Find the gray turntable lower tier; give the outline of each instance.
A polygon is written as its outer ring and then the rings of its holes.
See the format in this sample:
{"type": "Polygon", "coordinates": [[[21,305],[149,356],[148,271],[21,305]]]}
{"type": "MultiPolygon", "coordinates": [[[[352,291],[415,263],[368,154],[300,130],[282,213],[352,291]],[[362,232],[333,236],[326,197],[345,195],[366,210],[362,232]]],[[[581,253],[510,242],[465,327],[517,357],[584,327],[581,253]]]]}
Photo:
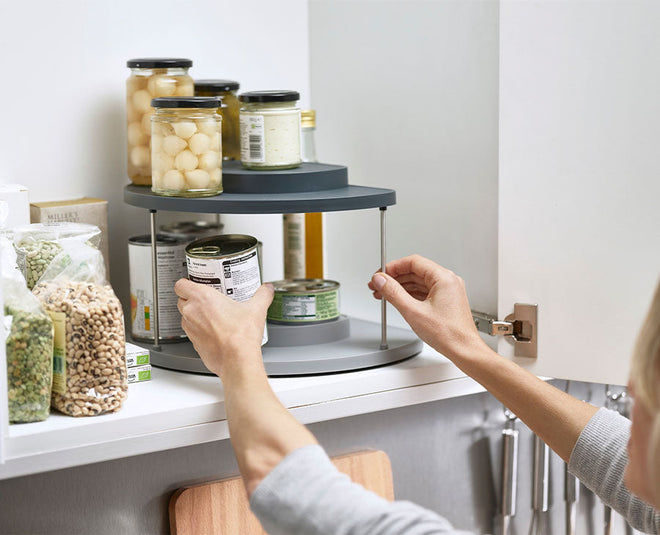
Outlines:
{"type": "MultiPolygon", "coordinates": [[[[313,325],[295,326],[268,324],[269,342],[263,346],[263,357],[266,370],[269,376],[306,375],[339,372],[363,369],[393,363],[418,354],[422,348],[422,341],[410,330],[388,326],[388,349],[380,349],[381,324],[342,316],[337,321],[313,325]]],[[[158,348],[142,345],[150,349],[152,365],[182,371],[210,374],[189,341],[163,344],[158,348]]]]}

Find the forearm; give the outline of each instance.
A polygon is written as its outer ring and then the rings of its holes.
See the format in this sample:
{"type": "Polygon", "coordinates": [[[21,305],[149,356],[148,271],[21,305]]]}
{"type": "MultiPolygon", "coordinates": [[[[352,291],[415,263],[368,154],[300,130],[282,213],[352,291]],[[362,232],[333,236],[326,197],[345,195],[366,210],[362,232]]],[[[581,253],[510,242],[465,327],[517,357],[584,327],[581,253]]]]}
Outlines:
{"type": "Polygon", "coordinates": [[[250,496],[262,480],[287,454],[303,446],[318,443],[313,435],[289,413],[277,398],[271,388],[262,362],[261,353],[257,351],[241,358],[232,359],[235,365],[230,365],[223,371],[222,376],[225,393],[225,404],[231,441],[248,494],[250,496]]]}
{"type": "Polygon", "coordinates": [[[567,462],[582,431],[598,409],[587,403],[582,402],[538,378],[521,367],[491,350],[484,344],[482,348],[454,357],[454,361],[460,369],[484,386],[487,390],[513,412],[563,459],[567,462]]]}

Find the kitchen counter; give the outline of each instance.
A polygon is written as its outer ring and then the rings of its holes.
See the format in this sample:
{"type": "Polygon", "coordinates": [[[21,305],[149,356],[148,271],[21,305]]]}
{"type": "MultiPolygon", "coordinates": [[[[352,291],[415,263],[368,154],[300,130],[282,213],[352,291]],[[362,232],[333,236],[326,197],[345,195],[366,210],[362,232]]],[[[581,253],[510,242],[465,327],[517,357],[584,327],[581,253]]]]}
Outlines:
{"type": "MultiPolygon", "coordinates": [[[[120,412],[97,417],[75,418],[54,413],[44,422],[10,425],[1,449],[3,462],[0,466],[0,480],[20,476],[225,439],[229,438],[221,381],[215,377],[174,371],[153,367],[151,382],[129,384],[129,396],[120,412]]],[[[460,372],[451,362],[426,345],[419,355],[392,365],[360,371],[325,375],[270,379],[271,385],[282,402],[298,420],[305,424],[385,410],[480,392],[484,389],[460,372]]]]}

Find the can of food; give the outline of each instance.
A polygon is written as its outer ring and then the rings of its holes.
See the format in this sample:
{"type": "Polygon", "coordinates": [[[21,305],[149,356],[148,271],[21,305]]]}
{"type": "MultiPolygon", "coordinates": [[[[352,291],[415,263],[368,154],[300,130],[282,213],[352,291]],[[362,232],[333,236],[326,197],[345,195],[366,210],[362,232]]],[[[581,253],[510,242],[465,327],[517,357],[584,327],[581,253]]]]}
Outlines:
{"type": "MultiPolygon", "coordinates": [[[[261,278],[258,254],[258,240],[252,236],[237,234],[226,234],[199,239],[191,243],[185,248],[188,273],[188,278],[193,282],[210,285],[234,300],[240,302],[249,300],[261,285],[261,278]]],[[[268,341],[267,330],[264,329],[262,345],[268,341]]]]}
{"type": "MultiPolygon", "coordinates": [[[[160,342],[177,342],[187,337],[181,326],[181,316],[177,307],[178,298],[174,291],[176,281],[187,276],[185,252],[187,241],[158,234],[156,243],[157,253],[158,298],[158,314],[160,342]]],[[[133,339],[148,342],[154,342],[153,315],[153,282],[151,266],[152,262],[151,235],[140,235],[129,239],[128,247],[129,265],[129,277],[131,304],[131,330],[133,339]]]]}
{"type": "Polygon", "coordinates": [[[206,237],[221,234],[224,224],[220,222],[215,222],[199,220],[200,221],[180,221],[162,225],[160,229],[160,234],[170,237],[184,239],[188,243],[206,237]]]}
{"type": "Polygon", "coordinates": [[[273,282],[274,296],[273,301],[268,310],[267,317],[268,322],[276,324],[293,324],[302,325],[315,324],[333,321],[339,318],[339,283],[335,281],[322,279],[289,279],[273,282]]]}

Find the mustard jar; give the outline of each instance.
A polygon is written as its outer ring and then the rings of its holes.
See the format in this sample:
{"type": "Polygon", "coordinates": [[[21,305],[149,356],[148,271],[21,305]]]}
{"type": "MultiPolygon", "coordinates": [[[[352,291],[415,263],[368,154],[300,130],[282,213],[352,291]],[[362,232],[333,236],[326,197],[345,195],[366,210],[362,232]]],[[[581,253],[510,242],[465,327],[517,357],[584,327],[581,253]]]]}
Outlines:
{"type": "Polygon", "coordinates": [[[127,143],[127,169],[130,180],[137,185],[151,185],[150,148],[151,124],[151,117],[154,111],[151,105],[151,100],[157,97],[176,96],[192,96],[194,92],[193,80],[188,74],[188,70],[192,65],[192,60],[183,58],[139,58],[126,61],[128,66],[132,71],[126,83],[127,143]]]}
{"type": "Polygon", "coordinates": [[[222,128],[223,160],[240,160],[240,137],[239,110],[240,106],[237,95],[240,85],[237,81],[221,79],[204,79],[202,80],[195,80],[194,84],[196,96],[213,96],[221,99],[221,104],[220,113],[222,117],[222,128]]]}
{"type": "Polygon", "coordinates": [[[152,118],[151,145],[152,175],[152,191],[160,195],[186,197],[200,197],[216,195],[222,192],[222,146],[221,129],[222,117],[217,113],[221,101],[214,97],[193,97],[163,97],[152,99],[151,104],[157,111],[152,118]]]}

